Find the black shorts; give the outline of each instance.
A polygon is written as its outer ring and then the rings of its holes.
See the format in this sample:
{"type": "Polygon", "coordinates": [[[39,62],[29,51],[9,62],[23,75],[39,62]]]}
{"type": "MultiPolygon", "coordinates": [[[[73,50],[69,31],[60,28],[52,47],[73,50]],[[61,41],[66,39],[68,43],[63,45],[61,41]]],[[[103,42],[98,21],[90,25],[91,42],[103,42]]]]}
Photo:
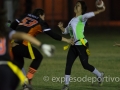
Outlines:
{"type": "MultiPolygon", "coordinates": [[[[22,45],[24,44],[20,44],[12,48],[13,55],[14,57],[14,61],[13,59],[14,64],[15,64],[21,69],[24,65],[24,57],[27,58],[31,59],[30,52],[29,54],[28,46],[22,45]]],[[[43,57],[41,53],[38,51],[40,50],[38,50],[34,47],[32,47],[32,48],[35,58],[33,61],[41,61],[43,57]]],[[[40,62],[36,62],[34,66],[38,67],[39,65],[36,64],[40,62]]]]}

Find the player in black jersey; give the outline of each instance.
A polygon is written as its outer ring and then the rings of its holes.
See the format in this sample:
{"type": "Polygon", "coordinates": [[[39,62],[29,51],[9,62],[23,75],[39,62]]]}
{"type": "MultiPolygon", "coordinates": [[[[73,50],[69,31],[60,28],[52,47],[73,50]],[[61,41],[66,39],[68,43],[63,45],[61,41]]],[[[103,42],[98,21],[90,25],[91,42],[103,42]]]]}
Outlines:
{"type": "MultiPolygon", "coordinates": [[[[13,22],[12,23],[10,27],[13,29],[17,30],[15,31],[20,31],[25,32],[31,35],[31,36],[35,36],[40,33],[44,32],[45,33],[51,37],[56,40],[61,41],[68,42],[66,43],[72,44],[72,41],[69,39],[67,39],[53,32],[52,31],[48,24],[44,21],[45,15],[44,10],[40,9],[35,9],[32,14],[28,14],[21,17],[22,18],[17,19],[13,22]]],[[[12,48],[13,53],[15,57],[16,62],[19,67],[22,68],[24,63],[24,57],[28,58],[33,59],[33,60],[29,68],[29,70],[27,74],[28,75],[26,75],[30,82],[30,85],[34,74],[37,70],[43,58],[42,54],[35,48],[34,47],[30,47],[32,48],[31,50],[27,48],[30,48],[29,43],[30,42],[24,41],[16,41],[17,44],[20,44],[12,48]],[[30,51],[34,51],[33,52],[31,55],[30,51]],[[23,50],[24,48],[24,52],[23,50]]],[[[25,87],[26,89],[26,84],[25,87]]]]}
{"type": "Polygon", "coordinates": [[[52,53],[50,51],[52,50],[52,46],[50,45],[44,44],[40,44],[42,43],[33,37],[25,33],[21,32],[17,32],[7,27],[6,26],[6,21],[7,21],[5,16],[6,12],[7,11],[3,11],[1,8],[0,10],[0,90],[16,90],[17,87],[19,83],[20,80],[22,84],[23,83],[24,83],[25,78],[23,74],[19,68],[15,65],[13,63],[13,55],[11,49],[11,39],[24,39],[29,41],[34,44],[38,46],[43,50],[47,52],[48,51],[48,53],[52,53]],[[43,47],[47,46],[49,49],[50,50],[47,50],[43,47]]]}

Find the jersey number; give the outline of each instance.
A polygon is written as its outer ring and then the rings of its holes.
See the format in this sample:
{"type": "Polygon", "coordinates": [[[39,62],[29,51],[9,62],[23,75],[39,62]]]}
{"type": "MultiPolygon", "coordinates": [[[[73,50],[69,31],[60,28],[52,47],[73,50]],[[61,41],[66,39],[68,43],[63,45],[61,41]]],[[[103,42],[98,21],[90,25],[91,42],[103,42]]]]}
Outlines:
{"type": "Polygon", "coordinates": [[[6,39],[4,38],[0,38],[0,55],[4,55],[6,51],[6,39]]]}
{"type": "Polygon", "coordinates": [[[28,27],[32,27],[34,25],[38,23],[38,21],[29,17],[25,17],[22,21],[22,25],[28,27]]]}

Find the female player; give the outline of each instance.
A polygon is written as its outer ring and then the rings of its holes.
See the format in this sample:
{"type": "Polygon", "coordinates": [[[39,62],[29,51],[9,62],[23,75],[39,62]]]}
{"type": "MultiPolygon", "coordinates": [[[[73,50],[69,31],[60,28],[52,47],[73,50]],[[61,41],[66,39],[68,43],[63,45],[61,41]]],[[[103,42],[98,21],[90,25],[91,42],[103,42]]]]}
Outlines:
{"type": "MultiPolygon", "coordinates": [[[[30,14],[28,14],[23,16],[11,23],[10,27],[13,29],[15,29],[17,31],[25,32],[32,36],[34,36],[34,37],[40,33],[44,33],[48,35],[54,39],[59,41],[63,41],[68,43],[71,44],[72,44],[72,41],[69,39],[67,39],[53,32],[47,23],[46,21],[45,23],[45,13],[43,9],[36,9],[30,14]]],[[[33,78],[35,73],[39,67],[42,61],[43,57],[41,53],[34,47],[30,45],[28,41],[22,40],[24,41],[15,41],[15,43],[20,44],[12,48],[13,54],[15,57],[15,63],[21,68],[23,67],[24,63],[24,57],[31,59],[32,59],[32,62],[29,68],[27,75],[26,75],[29,81],[29,83],[30,85],[24,85],[24,89],[28,88],[32,88],[29,86],[31,86],[31,81],[33,78]],[[24,53],[23,51],[22,49],[24,49],[24,53]],[[30,53],[31,51],[32,53],[32,54],[30,53]]]]}
{"type": "Polygon", "coordinates": [[[34,44],[41,48],[43,48],[41,49],[48,53],[51,53],[52,49],[52,46],[50,45],[44,44],[41,44],[41,42],[33,37],[25,33],[19,32],[15,32],[17,31],[11,30],[12,29],[6,27],[6,21],[7,21],[5,16],[6,12],[4,11],[2,10],[4,9],[0,9],[0,90],[16,90],[17,87],[20,80],[21,80],[21,83],[24,83],[25,78],[22,72],[21,71],[17,66],[12,63],[13,61],[13,56],[11,50],[11,39],[20,39],[24,40],[22,39],[29,41],[34,44]],[[45,48],[46,46],[47,45],[47,49],[48,48],[50,49],[48,50],[45,48]]]}
{"type": "Polygon", "coordinates": [[[59,22],[58,26],[61,30],[63,34],[67,34],[70,33],[71,39],[73,39],[75,44],[70,46],[67,56],[67,59],[65,71],[65,84],[62,89],[63,90],[69,90],[69,82],[71,73],[71,69],[74,62],[77,57],[78,55],[79,57],[79,58],[84,69],[85,69],[91,72],[97,76],[98,78],[99,83],[100,85],[102,81],[100,80],[103,76],[103,73],[99,72],[96,68],[88,63],[88,57],[89,53],[88,46],[88,42],[85,38],[84,33],[84,28],[86,23],[88,19],[93,17],[98,14],[104,11],[105,11],[105,7],[103,7],[103,8],[93,12],[86,13],[87,7],[84,1],[77,1],[75,6],[74,9],[75,15],[76,13],[75,17],[72,18],[68,24],[69,25],[65,28],[63,27],[63,23],[61,22],[59,22]]]}

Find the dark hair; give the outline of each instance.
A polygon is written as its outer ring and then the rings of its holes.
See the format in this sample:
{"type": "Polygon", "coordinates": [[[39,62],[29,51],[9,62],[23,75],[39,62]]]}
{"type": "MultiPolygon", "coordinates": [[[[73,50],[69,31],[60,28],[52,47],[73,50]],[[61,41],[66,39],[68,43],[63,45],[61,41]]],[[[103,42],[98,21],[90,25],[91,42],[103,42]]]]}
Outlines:
{"type": "Polygon", "coordinates": [[[6,14],[6,10],[0,9],[0,37],[2,37],[6,36],[7,32],[6,24],[7,20],[6,14]]]}
{"type": "Polygon", "coordinates": [[[44,14],[44,10],[42,9],[36,9],[31,13],[34,15],[39,17],[39,15],[43,15],[44,14]]]}
{"type": "Polygon", "coordinates": [[[75,3],[79,3],[77,2],[81,3],[82,13],[83,14],[85,14],[87,10],[87,8],[86,4],[83,0],[79,0],[75,3]]]}

